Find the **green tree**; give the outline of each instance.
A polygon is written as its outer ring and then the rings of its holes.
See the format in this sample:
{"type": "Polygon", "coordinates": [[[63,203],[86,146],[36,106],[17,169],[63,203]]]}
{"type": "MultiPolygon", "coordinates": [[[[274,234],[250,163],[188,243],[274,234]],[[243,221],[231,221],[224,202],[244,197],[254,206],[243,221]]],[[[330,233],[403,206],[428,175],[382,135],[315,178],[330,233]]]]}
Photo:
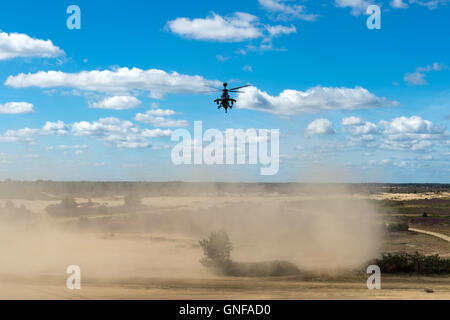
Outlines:
{"type": "Polygon", "coordinates": [[[207,239],[201,240],[200,239],[199,243],[203,251],[204,257],[200,261],[204,266],[208,268],[212,267],[219,268],[225,268],[231,261],[231,255],[232,245],[226,232],[224,231],[220,231],[218,232],[212,232],[207,239]]]}

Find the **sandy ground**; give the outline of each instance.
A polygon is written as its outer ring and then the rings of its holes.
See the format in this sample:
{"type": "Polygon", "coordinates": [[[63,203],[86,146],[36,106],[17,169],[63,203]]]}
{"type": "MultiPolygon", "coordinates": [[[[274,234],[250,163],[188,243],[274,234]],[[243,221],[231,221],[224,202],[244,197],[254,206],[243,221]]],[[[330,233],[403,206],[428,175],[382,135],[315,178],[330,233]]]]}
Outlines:
{"type": "MultiPolygon", "coordinates": [[[[450,276],[382,275],[382,290],[368,290],[366,284],[368,275],[358,272],[311,274],[307,273],[298,277],[256,278],[217,277],[207,273],[198,261],[199,249],[194,246],[194,239],[164,235],[132,234],[118,234],[112,239],[102,238],[101,235],[84,235],[84,242],[77,237],[60,238],[58,246],[51,246],[48,242],[53,240],[54,236],[42,236],[16,243],[8,250],[2,249],[8,259],[3,261],[0,274],[0,299],[256,299],[450,299],[450,276]],[[64,271],[67,266],[75,263],[81,266],[82,274],[81,290],[70,290],[66,288],[66,280],[68,276],[64,271]],[[40,256],[32,261],[27,261],[27,256],[32,256],[36,250],[40,256]],[[427,293],[424,289],[431,289],[434,293],[427,293]]],[[[450,243],[433,235],[414,232],[404,232],[393,236],[394,240],[386,240],[387,246],[394,251],[437,251],[441,254],[446,252],[450,253],[450,243]]]]}
{"type": "MultiPolygon", "coordinates": [[[[25,228],[20,230],[5,229],[0,231],[0,250],[3,256],[0,266],[0,299],[450,299],[450,276],[440,276],[382,275],[382,290],[368,290],[366,284],[368,275],[360,272],[354,273],[328,272],[312,275],[307,272],[301,276],[292,278],[241,278],[219,277],[209,274],[199,262],[201,251],[198,245],[199,235],[174,232],[116,232],[111,236],[104,232],[68,232],[54,228],[54,221],[50,221],[38,230],[25,228]],[[70,290],[66,288],[66,267],[73,264],[80,265],[82,272],[82,290],[70,290]],[[427,293],[424,289],[431,289],[433,293],[427,293]]],[[[260,206],[264,208],[289,206],[295,208],[298,201],[321,199],[325,196],[296,195],[288,196],[273,193],[263,197],[256,195],[237,195],[222,197],[201,196],[191,197],[144,197],[143,202],[154,212],[164,215],[176,210],[180,212],[202,210],[210,210],[214,213],[221,208],[240,204],[260,206]]],[[[353,252],[351,245],[357,244],[364,230],[359,230],[360,223],[340,227],[341,219],[331,222],[324,220],[326,227],[321,224],[317,230],[325,232],[323,236],[309,238],[306,234],[294,248],[306,252],[300,261],[315,254],[307,248],[315,245],[328,255],[342,248],[351,250],[339,252],[344,256],[353,252]],[[324,250],[323,246],[334,242],[333,237],[320,244],[321,238],[326,238],[330,234],[343,241],[341,246],[324,250]],[[333,234],[337,228],[341,228],[342,234],[333,234]]],[[[437,253],[444,257],[450,257],[450,243],[444,235],[431,233],[435,230],[412,230],[408,232],[391,233],[380,244],[383,251],[433,254],[437,253]]],[[[239,261],[257,259],[262,255],[256,242],[236,242],[234,256],[239,261]]],[[[44,201],[13,200],[16,206],[23,204],[30,210],[42,217],[49,218],[44,208],[59,201],[44,201]]],[[[92,198],[93,202],[106,203],[110,206],[122,205],[123,200],[116,198],[92,198]]],[[[383,198],[408,199],[417,198],[417,194],[383,194],[378,196],[383,198]]],[[[281,232],[280,236],[293,230],[279,230],[283,225],[270,225],[271,221],[262,220],[257,222],[281,232]]],[[[241,226],[242,221],[231,221],[233,226],[240,226],[247,232],[252,231],[247,225],[241,226]]],[[[274,246],[272,253],[281,250],[285,239],[280,237],[279,247],[274,246]]],[[[301,230],[309,230],[321,221],[307,221],[311,223],[301,230]]],[[[368,196],[354,195],[347,198],[363,198],[368,196]]],[[[81,203],[88,199],[76,199],[81,203]]],[[[1,207],[7,201],[1,200],[1,207]]],[[[362,250],[356,245],[354,250],[362,250]]]]}
{"type": "Polygon", "coordinates": [[[35,279],[1,279],[2,287],[0,294],[0,299],[163,299],[256,299],[391,299],[450,299],[450,277],[438,277],[397,276],[388,275],[381,277],[381,290],[371,290],[367,289],[365,276],[340,279],[303,280],[291,279],[258,279],[248,278],[192,279],[137,278],[123,279],[116,281],[97,281],[83,280],[81,290],[70,290],[65,288],[65,279],[61,277],[35,279]],[[431,294],[424,290],[433,290],[431,294]]]}

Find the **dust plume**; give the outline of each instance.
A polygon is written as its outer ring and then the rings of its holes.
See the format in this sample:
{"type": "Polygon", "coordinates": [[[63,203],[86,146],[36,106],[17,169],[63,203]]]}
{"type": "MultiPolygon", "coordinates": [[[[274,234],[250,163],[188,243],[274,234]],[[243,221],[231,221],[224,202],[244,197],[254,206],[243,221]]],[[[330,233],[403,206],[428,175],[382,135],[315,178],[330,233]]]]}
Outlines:
{"type": "Polygon", "coordinates": [[[123,185],[117,193],[112,188],[92,191],[91,187],[76,192],[78,197],[68,200],[67,192],[47,200],[39,199],[30,200],[14,199],[12,204],[5,200],[0,200],[0,248],[3,258],[0,267],[0,276],[58,276],[64,278],[67,265],[79,265],[85,278],[94,280],[104,278],[120,280],[134,278],[178,278],[182,277],[195,278],[211,277],[199,262],[202,253],[197,242],[213,231],[224,230],[229,234],[233,247],[232,258],[236,261],[249,262],[275,260],[285,260],[295,263],[301,270],[318,271],[331,271],[359,267],[377,255],[381,238],[376,209],[368,201],[355,199],[344,186],[328,184],[291,185],[237,184],[188,184],[172,183],[153,187],[123,185]],[[95,198],[90,199],[89,194],[98,194],[95,198]],[[19,210],[25,215],[19,220],[19,210]]]}

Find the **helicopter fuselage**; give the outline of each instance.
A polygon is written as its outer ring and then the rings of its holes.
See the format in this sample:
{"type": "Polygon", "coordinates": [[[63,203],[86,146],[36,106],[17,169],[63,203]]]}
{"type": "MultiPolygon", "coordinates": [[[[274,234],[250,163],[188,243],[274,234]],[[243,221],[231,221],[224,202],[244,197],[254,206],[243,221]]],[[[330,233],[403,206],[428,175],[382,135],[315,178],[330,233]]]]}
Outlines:
{"type": "Polygon", "coordinates": [[[234,88],[228,89],[227,88],[227,83],[223,83],[223,86],[221,98],[219,99],[214,100],[215,104],[216,102],[219,110],[222,106],[224,108],[226,113],[227,113],[227,109],[230,108],[231,109],[236,101],[235,99],[230,98],[229,93],[229,92],[236,93],[242,93],[242,91],[239,91],[239,89],[247,87],[251,86],[250,85],[246,85],[234,88]]]}
{"type": "Polygon", "coordinates": [[[219,110],[222,106],[225,110],[226,113],[228,108],[230,108],[231,109],[233,105],[236,101],[235,99],[231,99],[229,96],[228,91],[227,89],[223,89],[221,98],[219,99],[214,100],[214,102],[215,102],[219,105],[218,108],[219,110]]]}

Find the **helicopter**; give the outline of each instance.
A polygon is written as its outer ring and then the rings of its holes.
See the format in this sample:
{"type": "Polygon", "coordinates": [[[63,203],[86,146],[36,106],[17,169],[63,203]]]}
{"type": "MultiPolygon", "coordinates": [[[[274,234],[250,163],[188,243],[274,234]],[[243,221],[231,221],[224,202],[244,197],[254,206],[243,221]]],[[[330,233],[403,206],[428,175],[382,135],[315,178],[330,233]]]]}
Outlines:
{"type": "Polygon", "coordinates": [[[228,108],[232,109],[232,107],[236,101],[235,99],[230,98],[229,93],[229,92],[236,93],[241,93],[244,91],[239,91],[239,89],[251,86],[252,85],[246,85],[229,89],[227,89],[227,83],[223,83],[223,89],[215,88],[218,90],[222,90],[222,94],[221,98],[214,100],[215,104],[216,102],[219,110],[222,106],[225,110],[225,113],[227,113],[228,108]]]}

